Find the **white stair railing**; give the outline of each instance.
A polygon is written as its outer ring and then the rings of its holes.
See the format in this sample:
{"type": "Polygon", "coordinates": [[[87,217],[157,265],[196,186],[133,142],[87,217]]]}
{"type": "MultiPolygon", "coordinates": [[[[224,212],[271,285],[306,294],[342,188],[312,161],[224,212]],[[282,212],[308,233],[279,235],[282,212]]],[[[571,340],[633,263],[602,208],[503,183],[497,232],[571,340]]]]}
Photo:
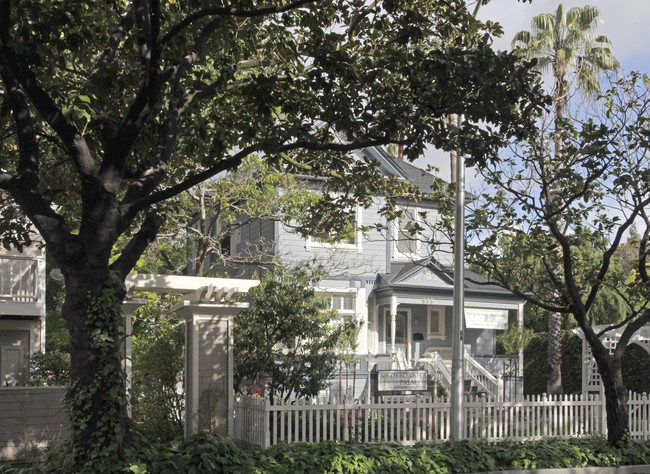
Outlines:
{"type": "Polygon", "coordinates": [[[502,391],[501,379],[498,378],[493,375],[465,351],[464,355],[466,376],[467,374],[474,382],[491,396],[498,396],[502,391]]]}
{"type": "Polygon", "coordinates": [[[396,363],[398,371],[399,370],[407,370],[410,368],[405,356],[404,352],[400,349],[397,349],[399,350],[391,355],[392,361],[396,363]]]}
{"type": "Polygon", "coordinates": [[[427,353],[418,360],[418,362],[423,364],[425,369],[437,383],[447,390],[451,390],[451,373],[449,369],[438,352],[434,351],[427,353]]]}

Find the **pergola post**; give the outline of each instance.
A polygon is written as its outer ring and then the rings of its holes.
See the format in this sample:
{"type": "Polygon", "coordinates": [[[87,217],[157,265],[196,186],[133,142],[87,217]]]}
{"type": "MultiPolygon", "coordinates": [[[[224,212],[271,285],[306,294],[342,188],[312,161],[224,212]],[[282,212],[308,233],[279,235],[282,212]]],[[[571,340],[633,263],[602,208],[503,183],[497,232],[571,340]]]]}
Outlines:
{"type": "Polygon", "coordinates": [[[120,344],[122,359],[122,369],[125,374],[126,393],[127,405],[127,413],[131,417],[131,399],[132,376],[132,317],[134,312],[140,307],[146,304],[147,300],[144,298],[126,298],[122,304],[122,310],[124,314],[124,323],[121,329],[122,333],[122,340],[120,344]]]}
{"type": "Polygon", "coordinates": [[[186,327],[185,371],[186,382],[185,391],[185,437],[202,430],[209,430],[232,436],[234,431],[233,418],[234,403],[233,392],[233,368],[234,364],[233,345],[233,324],[234,316],[247,307],[248,303],[208,303],[185,300],[172,309],[185,319],[186,327]]]}

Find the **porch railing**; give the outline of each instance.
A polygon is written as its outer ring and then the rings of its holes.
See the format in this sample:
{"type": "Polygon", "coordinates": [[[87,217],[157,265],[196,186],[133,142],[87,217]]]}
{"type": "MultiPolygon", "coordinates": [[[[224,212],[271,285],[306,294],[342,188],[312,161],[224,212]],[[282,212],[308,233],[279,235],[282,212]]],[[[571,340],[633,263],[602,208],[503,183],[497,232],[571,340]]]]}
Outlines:
{"type": "MultiPolygon", "coordinates": [[[[448,399],[405,396],[373,401],[369,403],[351,401],[324,403],[307,400],[284,403],[262,398],[241,397],[235,400],[235,439],[265,448],[281,442],[316,442],[332,440],[389,441],[410,445],[422,441],[447,440],[450,432],[450,403],[448,399]]],[[[478,438],[493,442],[505,439],[526,440],[548,437],[565,438],[590,435],[606,435],[605,400],[598,394],[561,396],[531,396],[519,401],[505,401],[484,395],[466,397],[463,406],[465,413],[464,438],[478,438]]],[[[650,439],[649,413],[650,403],[647,396],[629,393],[628,401],[630,434],[633,439],[650,439]]]]}
{"type": "Polygon", "coordinates": [[[33,302],[37,300],[37,283],[38,261],[33,258],[24,256],[0,256],[0,300],[6,301],[25,302],[33,302]]]}

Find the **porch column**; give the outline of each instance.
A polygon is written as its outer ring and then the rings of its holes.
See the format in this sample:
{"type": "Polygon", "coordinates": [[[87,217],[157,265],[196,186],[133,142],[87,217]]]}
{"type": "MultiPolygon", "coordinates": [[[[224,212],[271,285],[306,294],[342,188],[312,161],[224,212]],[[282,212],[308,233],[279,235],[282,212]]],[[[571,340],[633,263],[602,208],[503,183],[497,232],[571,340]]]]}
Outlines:
{"type": "MultiPolygon", "coordinates": [[[[525,303],[519,303],[517,313],[517,317],[518,325],[520,333],[520,337],[523,333],[524,325],[524,307],[525,303]]],[[[523,348],[519,350],[518,370],[517,377],[523,377],[524,356],[523,352],[523,348]]]]}
{"type": "Polygon", "coordinates": [[[396,333],[396,326],[397,304],[397,300],[396,296],[391,296],[390,303],[390,315],[391,321],[390,319],[391,329],[391,354],[394,354],[396,351],[395,343],[396,333]]]}
{"type": "Polygon", "coordinates": [[[234,400],[233,395],[233,337],[232,333],[234,316],[247,307],[248,303],[205,303],[185,300],[172,309],[184,318],[186,323],[185,371],[186,377],[185,400],[185,436],[204,430],[215,431],[232,436],[234,428],[233,421],[234,400]]]}

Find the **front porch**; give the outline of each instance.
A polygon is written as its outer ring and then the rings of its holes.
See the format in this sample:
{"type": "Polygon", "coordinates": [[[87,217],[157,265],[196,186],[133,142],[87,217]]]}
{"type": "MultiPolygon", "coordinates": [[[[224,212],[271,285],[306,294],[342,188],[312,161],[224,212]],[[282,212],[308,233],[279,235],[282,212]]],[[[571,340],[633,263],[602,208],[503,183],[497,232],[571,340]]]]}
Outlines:
{"type": "MultiPolygon", "coordinates": [[[[369,366],[369,379],[371,370],[412,370],[417,368],[425,371],[444,389],[449,389],[451,380],[453,297],[453,280],[449,272],[432,262],[421,264],[406,264],[399,267],[393,273],[379,275],[368,302],[369,366]]],[[[503,396],[503,387],[500,376],[504,373],[505,358],[496,354],[496,331],[507,329],[509,320],[516,320],[522,328],[524,302],[510,293],[487,282],[481,284],[468,280],[465,285],[465,319],[461,338],[464,349],[464,370],[467,390],[503,396]]],[[[470,272],[473,280],[481,277],[470,272]]],[[[520,382],[518,388],[524,389],[520,382]]]]}

